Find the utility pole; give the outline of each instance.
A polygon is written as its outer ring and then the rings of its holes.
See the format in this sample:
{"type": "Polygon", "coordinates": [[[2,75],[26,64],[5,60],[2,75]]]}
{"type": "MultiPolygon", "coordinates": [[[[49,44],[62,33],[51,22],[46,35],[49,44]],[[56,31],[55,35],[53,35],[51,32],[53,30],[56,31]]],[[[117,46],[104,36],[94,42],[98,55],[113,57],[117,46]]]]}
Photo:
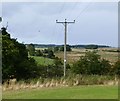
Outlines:
{"type": "Polygon", "coordinates": [[[65,29],[63,30],[65,30],[64,39],[64,78],[66,75],[66,68],[67,58],[66,49],[67,37],[67,25],[71,23],[75,23],[75,19],[73,22],[67,22],[66,18],[64,22],[58,22],[58,20],[56,20],[56,23],[62,23],[64,25],[65,29]]]}

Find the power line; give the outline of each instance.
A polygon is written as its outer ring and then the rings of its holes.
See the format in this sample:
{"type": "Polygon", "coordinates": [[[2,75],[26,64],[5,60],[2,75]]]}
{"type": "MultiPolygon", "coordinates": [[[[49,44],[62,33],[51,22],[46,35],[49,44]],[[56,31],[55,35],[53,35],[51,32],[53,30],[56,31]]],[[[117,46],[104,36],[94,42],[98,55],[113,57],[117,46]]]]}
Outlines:
{"type": "Polygon", "coordinates": [[[79,16],[90,6],[91,2],[89,2],[87,6],[81,11],[75,19],[75,20],[78,19],[79,16]]]}
{"type": "Polygon", "coordinates": [[[66,75],[66,68],[67,58],[66,49],[67,37],[67,25],[70,24],[75,23],[75,19],[73,22],[68,22],[65,18],[65,21],[63,22],[58,22],[58,20],[56,20],[56,23],[62,23],[63,24],[65,28],[64,41],[64,78],[66,75]]]}
{"type": "MultiPolygon", "coordinates": [[[[66,2],[63,2],[59,10],[58,11],[59,14],[61,14],[64,9],[65,5],[66,2]]],[[[56,32],[56,28],[57,30],[55,22],[52,29],[52,32],[55,36],[56,34],[55,35],[56,32]]],[[[58,18],[60,18],[62,17],[58,15],[57,19],[58,18]]],[[[58,38],[58,37],[57,36],[57,38],[58,38]]]]}
{"type": "Polygon", "coordinates": [[[60,11],[59,9],[59,13],[61,13],[65,6],[65,2],[63,2],[63,6],[62,4],[60,11]]]}
{"type": "MultiPolygon", "coordinates": [[[[74,4],[72,8],[71,8],[73,12],[74,8],[78,5],[78,2],[77,1],[79,0],[77,0],[74,4]]],[[[71,11],[67,14],[66,18],[70,17],[72,13],[71,11]]]]}

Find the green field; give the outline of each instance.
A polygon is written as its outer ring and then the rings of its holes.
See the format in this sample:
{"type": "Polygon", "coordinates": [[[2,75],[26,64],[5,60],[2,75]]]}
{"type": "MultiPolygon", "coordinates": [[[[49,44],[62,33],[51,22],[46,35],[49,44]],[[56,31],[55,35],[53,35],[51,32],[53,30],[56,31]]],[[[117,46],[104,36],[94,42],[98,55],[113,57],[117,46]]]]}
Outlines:
{"type": "Polygon", "coordinates": [[[53,64],[53,59],[46,58],[37,56],[32,56],[36,61],[38,65],[49,65],[53,64]]]}
{"type": "Polygon", "coordinates": [[[17,91],[11,90],[13,91],[4,91],[3,94],[3,99],[117,99],[118,97],[118,90],[117,86],[77,86],[73,87],[65,87],[57,88],[59,87],[50,88],[46,88],[30,89],[26,89],[17,91]]]}

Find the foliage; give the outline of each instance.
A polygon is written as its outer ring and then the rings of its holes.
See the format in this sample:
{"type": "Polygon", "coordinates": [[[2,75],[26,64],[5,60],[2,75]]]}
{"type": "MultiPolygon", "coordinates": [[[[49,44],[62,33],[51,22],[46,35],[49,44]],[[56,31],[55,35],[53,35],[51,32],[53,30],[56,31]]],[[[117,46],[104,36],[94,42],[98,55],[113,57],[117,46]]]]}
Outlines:
{"type": "Polygon", "coordinates": [[[115,63],[112,70],[114,73],[115,74],[119,75],[120,77],[120,59],[116,62],[115,63]]]}
{"type": "Polygon", "coordinates": [[[57,46],[55,46],[53,50],[55,51],[53,52],[55,52],[59,51],[59,47],[57,46]]]}
{"type": "Polygon", "coordinates": [[[27,45],[27,48],[30,56],[35,56],[35,48],[34,44],[30,43],[32,44],[27,45]]]}
{"type": "Polygon", "coordinates": [[[55,56],[52,50],[49,50],[48,53],[47,57],[53,59],[55,58],[55,56]]]}
{"type": "Polygon", "coordinates": [[[96,52],[92,51],[94,52],[86,52],[85,56],[79,58],[81,59],[72,65],[74,66],[71,68],[74,73],[79,74],[87,74],[89,75],[94,74],[92,75],[97,74],[101,75],[108,74],[111,67],[110,63],[108,63],[110,62],[104,59],[102,59],[99,57],[101,56],[96,53],[96,52]]]}
{"type": "Polygon", "coordinates": [[[54,59],[55,57],[54,53],[52,49],[53,48],[47,48],[49,49],[44,49],[43,52],[43,56],[49,58],[54,59]]]}
{"type": "Polygon", "coordinates": [[[39,67],[39,71],[38,69],[39,72],[39,75],[43,78],[49,77],[47,78],[59,77],[63,76],[63,65],[60,59],[56,58],[55,60],[54,58],[53,64],[45,66],[44,64],[44,66],[42,65],[37,66],[39,67]]]}
{"type": "Polygon", "coordinates": [[[44,49],[43,52],[44,54],[48,53],[48,49],[44,49]]]}
{"type": "Polygon", "coordinates": [[[43,52],[42,54],[41,50],[36,50],[35,55],[38,56],[43,56],[43,52]]]}
{"type": "Polygon", "coordinates": [[[120,50],[118,49],[108,49],[110,50],[106,49],[104,49],[101,51],[108,52],[118,52],[116,53],[120,52],[120,50]]]}
{"type": "Polygon", "coordinates": [[[64,51],[64,46],[61,46],[59,50],[62,51],[64,51]]]}
{"type": "Polygon", "coordinates": [[[98,47],[98,45],[86,45],[85,48],[88,49],[97,49],[98,47]]]}
{"type": "MultiPolygon", "coordinates": [[[[66,45],[66,51],[72,51],[71,47],[69,46],[71,45],[66,45]]],[[[62,45],[59,50],[62,51],[64,51],[64,46],[62,45]]]]}
{"type": "Polygon", "coordinates": [[[2,33],[2,77],[3,81],[8,80],[12,78],[21,79],[21,78],[25,79],[35,77],[36,73],[35,72],[37,71],[36,64],[34,60],[35,59],[28,58],[28,52],[25,45],[20,43],[17,41],[15,40],[17,39],[13,39],[9,36],[11,35],[7,33],[5,28],[3,28],[1,29],[2,33]]]}

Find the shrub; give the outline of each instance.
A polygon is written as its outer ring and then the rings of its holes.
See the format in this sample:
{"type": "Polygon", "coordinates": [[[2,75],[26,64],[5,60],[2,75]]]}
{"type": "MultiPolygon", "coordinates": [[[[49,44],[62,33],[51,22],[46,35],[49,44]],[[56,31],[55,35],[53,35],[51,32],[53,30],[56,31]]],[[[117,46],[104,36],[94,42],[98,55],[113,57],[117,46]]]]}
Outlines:
{"type": "Polygon", "coordinates": [[[38,56],[43,56],[43,54],[40,50],[36,50],[35,55],[38,56]]]}
{"type": "Polygon", "coordinates": [[[114,72],[112,73],[120,76],[120,59],[116,62],[115,63],[112,70],[114,72]]]}
{"type": "Polygon", "coordinates": [[[75,63],[74,63],[72,68],[71,69],[74,73],[79,74],[83,74],[92,75],[90,74],[97,75],[95,74],[101,75],[108,74],[111,67],[110,63],[108,63],[110,62],[104,59],[102,59],[99,57],[101,56],[96,53],[97,52],[92,51],[94,52],[86,52],[85,56],[80,57],[79,61],[78,61],[75,63]]]}

